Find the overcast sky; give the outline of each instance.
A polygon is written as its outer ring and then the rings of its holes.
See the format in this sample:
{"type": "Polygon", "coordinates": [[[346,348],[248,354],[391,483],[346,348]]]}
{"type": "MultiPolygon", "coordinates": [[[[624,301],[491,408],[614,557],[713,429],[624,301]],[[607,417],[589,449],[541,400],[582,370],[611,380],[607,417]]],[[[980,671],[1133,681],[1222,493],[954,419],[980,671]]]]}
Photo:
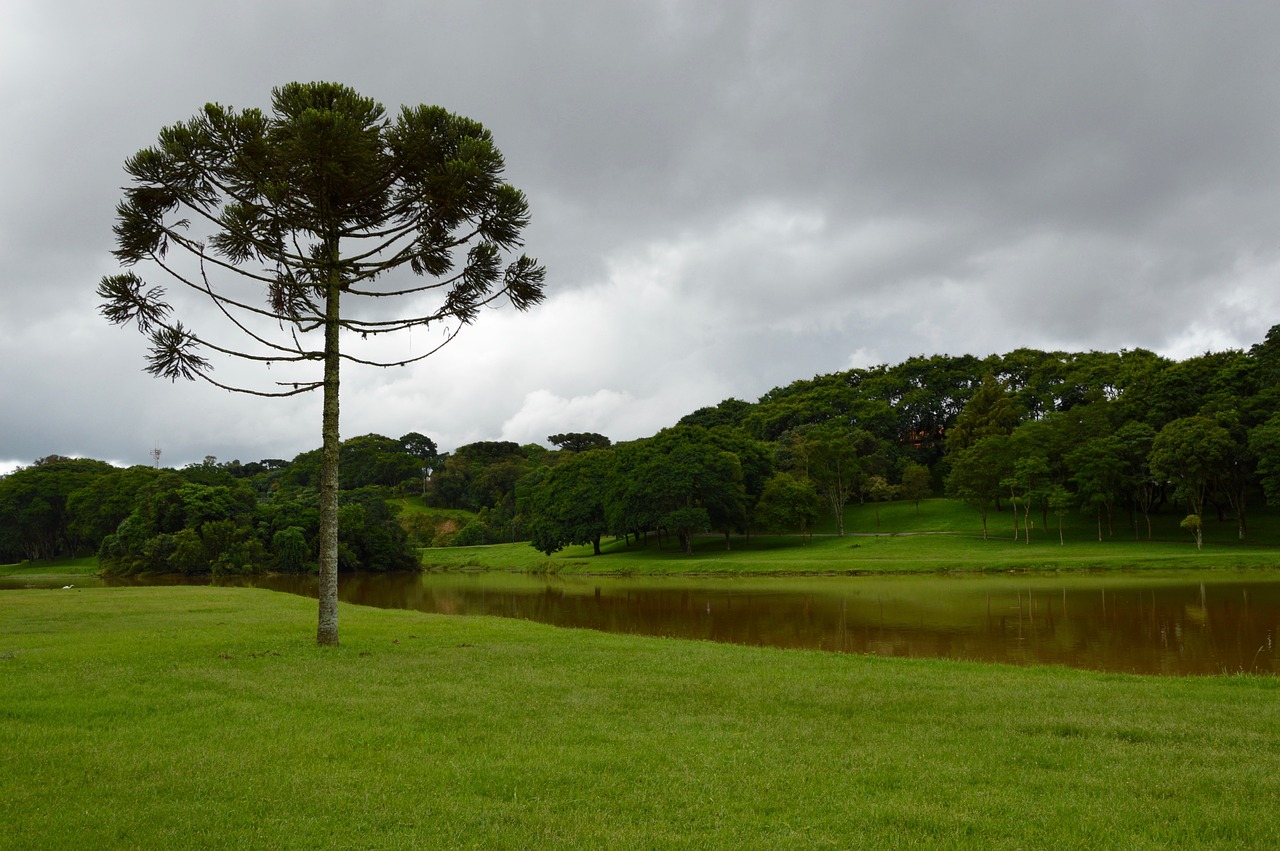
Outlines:
{"type": "MultiPolygon", "coordinates": [[[[1175,358],[1255,343],[1280,319],[1280,4],[1272,2],[749,2],[745,0],[362,2],[235,0],[199,4],[157,0],[7,0],[0,16],[0,471],[53,453],[143,464],[158,443],[164,464],[292,456],[319,445],[319,397],[266,401],[144,374],[145,340],[100,318],[94,287],[114,265],[112,228],[126,158],[211,101],[242,108],[268,106],[271,88],[290,81],[341,81],[387,106],[437,104],[487,125],[532,208],[525,248],[548,267],[547,300],[529,313],[492,310],[437,356],[402,371],[346,369],[342,434],[425,432],[445,451],[476,440],[539,442],[560,431],[598,431],[618,441],[649,435],[689,412],[732,396],[750,401],[798,378],[936,353],[985,355],[1022,346],[1070,350],[1148,348],[1175,358]]],[[[399,345],[406,356],[430,341],[422,334],[399,345]]]]}

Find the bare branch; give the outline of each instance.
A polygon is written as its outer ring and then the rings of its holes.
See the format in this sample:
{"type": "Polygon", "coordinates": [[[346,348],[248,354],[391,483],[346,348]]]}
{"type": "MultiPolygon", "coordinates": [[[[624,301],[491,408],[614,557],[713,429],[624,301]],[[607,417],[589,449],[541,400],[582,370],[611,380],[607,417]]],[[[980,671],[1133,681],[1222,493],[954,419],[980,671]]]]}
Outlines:
{"type": "MultiPolygon", "coordinates": [[[[153,255],[154,262],[178,281],[196,291],[209,296],[221,307],[224,303],[245,311],[277,321],[298,325],[302,324],[302,318],[296,319],[238,301],[213,290],[208,284],[206,276],[204,286],[194,282],[176,269],[166,263],[164,259],[153,255]]],[[[270,279],[260,278],[253,276],[255,280],[270,281],[270,279]]]]}
{"type": "Polygon", "coordinates": [[[345,290],[343,294],[381,298],[416,294],[438,289],[452,285],[461,280],[464,273],[460,272],[450,278],[437,280],[436,282],[405,290],[377,292],[352,289],[345,290]]]}
{"type": "Polygon", "coordinates": [[[399,367],[409,365],[425,359],[436,353],[458,336],[463,326],[459,325],[458,327],[448,332],[445,340],[424,354],[398,361],[390,362],[381,362],[361,359],[345,354],[339,356],[344,360],[363,365],[381,367],[399,367]]]}
{"type": "MultiPolygon", "coordinates": [[[[300,382],[292,385],[292,389],[288,391],[276,392],[260,391],[223,384],[202,373],[198,376],[212,385],[231,392],[264,397],[276,398],[292,396],[318,389],[323,387],[323,382],[300,382]]],[[[283,386],[289,386],[289,382],[276,382],[283,386]]]]}
{"type": "MultiPolygon", "coordinates": [[[[299,347],[292,349],[267,340],[249,329],[226,308],[224,302],[229,301],[215,294],[209,281],[202,258],[200,269],[206,292],[228,320],[247,336],[270,349],[280,352],[296,353],[305,357],[306,353],[299,347]]],[[[235,353],[239,356],[257,360],[263,358],[250,357],[241,353],[235,353]]],[[[297,319],[289,318],[288,322],[297,323],[297,319]]],[[[295,344],[298,342],[294,336],[295,344]]],[[[281,324],[285,321],[282,317],[281,324]]]]}

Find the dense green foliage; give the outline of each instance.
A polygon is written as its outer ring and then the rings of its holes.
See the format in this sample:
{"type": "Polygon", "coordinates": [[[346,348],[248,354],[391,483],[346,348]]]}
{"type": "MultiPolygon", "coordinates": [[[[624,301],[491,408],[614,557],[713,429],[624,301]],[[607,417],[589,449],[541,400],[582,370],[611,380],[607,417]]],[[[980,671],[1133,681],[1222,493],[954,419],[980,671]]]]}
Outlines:
{"type": "MultiPolygon", "coordinates": [[[[895,499],[913,504],[943,492],[972,506],[975,529],[988,533],[994,517],[1023,541],[1151,539],[1155,527],[1176,529],[1189,542],[1228,522],[1246,542],[1251,505],[1280,502],[1280,331],[1245,352],[1209,353],[1177,363],[1143,351],[1073,354],[1022,349],[1002,356],[913,358],[898,365],[851,370],[775,389],[753,404],[732,399],[698,411],[652,437],[617,444],[594,432],[551,434],[553,448],[486,440],[440,454],[431,439],[415,432],[395,440],[371,433],[342,443],[343,487],[352,490],[373,487],[403,508],[396,521],[414,547],[530,542],[544,554],[614,536],[631,546],[672,540],[687,553],[698,534],[808,533],[826,523],[839,536],[849,505],[869,505],[875,513],[895,499]]],[[[0,480],[0,559],[44,558],[98,547],[103,538],[131,542],[121,563],[194,565],[196,569],[245,569],[257,558],[261,568],[297,569],[301,559],[292,525],[308,535],[314,521],[306,496],[318,480],[319,452],[293,458],[219,464],[213,459],[178,472],[193,486],[251,489],[259,505],[247,514],[226,508],[197,547],[192,537],[213,520],[193,511],[133,515],[137,496],[156,475],[147,469],[115,470],[97,462],[49,458],[0,480]],[[180,534],[186,516],[194,518],[185,535],[144,546],[151,537],[180,534]]],[[[343,556],[344,567],[370,566],[365,555],[385,548],[352,545],[343,556]]],[[[237,505],[230,492],[208,496],[214,506],[237,505]]],[[[348,509],[347,534],[357,526],[348,509]]]]}
{"type": "MultiPolygon", "coordinates": [[[[685,544],[690,533],[710,531],[805,530],[812,524],[812,493],[817,493],[840,535],[846,505],[897,499],[918,500],[943,491],[972,505],[985,532],[990,513],[1013,510],[1021,540],[1056,533],[1068,515],[1088,516],[1100,541],[1123,533],[1151,537],[1152,513],[1201,518],[1185,526],[1198,537],[1206,510],[1235,523],[1240,541],[1246,540],[1248,505],[1280,496],[1280,325],[1251,350],[1219,352],[1175,362],[1146,351],[1067,353],[1021,349],[987,358],[938,356],[815,377],[770,391],[754,404],[732,399],[695,412],[655,437],[607,448],[614,481],[604,489],[606,510],[593,533],[648,540],[647,532],[669,533],[685,544]],[[709,442],[737,460],[742,473],[732,472],[732,458],[713,474],[700,447],[709,442]],[[666,463],[636,460],[656,455],[671,459],[666,463]]],[[[560,477],[531,476],[523,481],[525,522],[539,530],[538,549],[583,542],[560,477]]]]}
{"type": "MultiPolygon", "coordinates": [[[[0,561],[36,560],[96,551],[105,570],[116,573],[173,572],[188,574],[314,571],[316,566],[319,513],[317,489],[308,477],[317,453],[303,453],[291,464],[281,461],[219,463],[212,457],[177,471],[137,467],[119,469],[99,461],[50,457],[0,479],[0,561]]],[[[339,566],[344,570],[399,570],[416,568],[417,562],[389,487],[364,483],[357,463],[355,473],[339,499],[339,566]]],[[[409,468],[420,459],[394,448],[404,443],[372,435],[349,440],[356,462],[366,457],[375,469],[409,468]]],[[[403,487],[421,489],[422,474],[413,470],[403,487]]]]}
{"type": "MultiPolygon", "coordinates": [[[[78,549],[93,540],[92,535],[104,521],[107,527],[112,526],[109,516],[117,501],[95,501],[93,483],[115,473],[113,468],[104,462],[51,456],[39,460],[32,465],[0,479],[0,560],[47,559],[78,549]]],[[[122,483],[118,491],[127,490],[122,483]]]]}
{"type": "Polygon", "coordinates": [[[343,647],[323,653],[305,637],[314,609],[307,599],[264,591],[218,588],[115,588],[0,593],[0,835],[6,848],[517,848],[844,848],[873,847],[1076,848],[1275,848],[1280,842],[1280,759],[1276,677],[1152,677],[758,648],[560,629],[517,620],[439,616],[342,604],[343,647]]]}

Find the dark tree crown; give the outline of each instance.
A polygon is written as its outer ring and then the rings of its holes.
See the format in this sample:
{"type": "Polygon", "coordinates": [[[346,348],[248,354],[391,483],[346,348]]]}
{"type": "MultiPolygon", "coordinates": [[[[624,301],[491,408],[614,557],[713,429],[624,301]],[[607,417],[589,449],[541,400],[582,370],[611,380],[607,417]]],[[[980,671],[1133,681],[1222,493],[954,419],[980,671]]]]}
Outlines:
{"type": "MultiPolygon", "coordinates": [[[[131,180],[117,209],[115,257],[126,267],[152,263],[178,282],[210,299],[241,337],[226,343],[176,323],[163,287],[149,286],[135,270],[102,278],[98,288],[102,314],[113,324],[133,323],[152,340],[148,371],[173,379],[210,378],[212,354],[269,363],[318,361],[323,352],[304,343],[324,322],[328,286],[373,305],[391,296],[412,296],[413,314],[384,316],[374,307],[345,310],[341,326],[364,337],[422,326],[442,325],[446,343],[485,306],[504,296],[521,311],[543,300],[544,268],[528,256],[505,257],[520,247],[529,216],[525,195],[503,180],[504,161],[489,132],[479,123],[434,106],[404,107],[392,121],[378,102],[335,83],[291,83],[273,90],[271,112],[209,104],[192,119],[162,129],[156,143],[125,162],[131,180]],[[392,273],[404,266],[427,282],[395,284],[392,273]],[[434,306],[423,308],[424,298],[435,295],[434,306]]],[[[289,395],[321,386],[308,380],[268,395],[289,395]]],[[[343,353],[344,360],[375,364],[343,353]]]]}

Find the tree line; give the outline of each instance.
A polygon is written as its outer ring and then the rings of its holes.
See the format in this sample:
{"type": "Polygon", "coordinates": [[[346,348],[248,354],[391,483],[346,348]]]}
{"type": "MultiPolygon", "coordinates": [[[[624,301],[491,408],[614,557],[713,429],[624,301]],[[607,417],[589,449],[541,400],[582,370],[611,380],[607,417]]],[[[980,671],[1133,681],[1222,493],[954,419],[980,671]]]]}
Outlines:
{"type": "Polygon", "coordinates": [[[1175,511],[1198,545],[1207,512],[1236,526],[1239,540],[1246,540],[1248,507],[1260,498],[1280,503],[1280,336],[1278,325],[1258,345],[1175,361],[1143,349],[1077,353],[1023,349],[985,358],[941,355],[824,375],[771,390],[754,403],[731,399],[697,410],[652,438],[583,453],[555,452],[546,468],[520,482],[520,506],[535,547],[549,553],[569,544],[598,544],[604,534],[645,541],[650,533],[668,533],[688,551],[690,536],[698,532],[807,531],[822,513],[830,513],[838,534],[843,534],[843,512],[849,501],[917,500],[939,492],[963,500],[977,511],[985,533],[989,511],[1012,510],[1018,537],[1029,542],[1033,528],[1046,535],[1069,513],[1081,512],[1094,521],[1100,541],[1126,526],[1135,537],[1150,537],[1152,513],[1175,511]]]}
{"type": "MultiPolygon", "coordinates": [[[[299,455],[291,462],[278,459],[220,463],[213,456],[177,470],[137,466],[121,469],[99,460],[49,456],[0,478],[0,561],[37,560],[96,553],[106,571],[115,573],[176,572],[189,574],[315,571],[318,562],[320,510],[318,488],[318,450],[299,455]]],[[[395,441],[375,434],[352,438],[341,446],[345,480],[339,503],[339,564],[343,570],[399,570],[416,568],[418,561],[395,502],[387,500],[394,486],[422,485],[425,472],[438,456],[434,442],[419,433],[411,433],[395,441]]]]}
{"type": "MultiPolygon", "coordinates": [[[[846,504],[947,495],[972,505],[985,530],[990,511],[1012,511],[1018,536],[1050,535],[1068,513],[1088,516],[1100,539],[1125,533],[1150,538],[1152,514],[1175,512],[1195,540],[1207,518],[1234,523],[1243,541],[1250,507],[1263,499],[1280,502],[1280,334],[1279,325],[1257,346],[1174,361],[1144,350],[1074,353],[1021,349],[984,358],[940,355],[824,375],[774,389],[753,403],[732,399],[693,412],[649,438],[618,443],[591,431],[550,435],[547,445],[482,440],[442,454],[431,439],[415,431],[396,440],[371,433],[341,442],[341,565],[344,570],[411,567],[414,547],[525,541],[547,553],[578,543],[598,547],[605,536],[690,550],[694,535],[777,532],[808,534],[821,516],[829,516],[840,535],[846,504]],[[428,507],[457,510],[460,521],[398,509],[409,495],[428,507]]],[[[323,459],[315,449],[293,458],[221,463],[211,458],[180,470],[118,469],[100,461],[50,456],[0,479],[0,559],[8,561],[97,551],[107,569],[125,572],[170,568],[190,572],[314,569],[317,553],[316,491],[323,459]]]]}

